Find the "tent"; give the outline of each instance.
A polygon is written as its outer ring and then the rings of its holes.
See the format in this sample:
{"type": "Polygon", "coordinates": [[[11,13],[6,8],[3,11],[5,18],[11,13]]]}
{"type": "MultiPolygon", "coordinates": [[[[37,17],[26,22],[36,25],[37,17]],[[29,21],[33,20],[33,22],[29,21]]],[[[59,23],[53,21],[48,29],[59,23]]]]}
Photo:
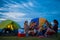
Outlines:
{"type": "Polygon", "coordinates": [[[2,21],[0,24],[0,29],[2,29],[6,28],[10,26],[11,29],[18,29],[20,28],[20,25],[19,25],[15,22],[11,20],[4,20],[6,21],[2,21]],[[14,28],[12,28],[12,27],[13,27],[14,28]]]}
{"type": "Polygon", "coordinates": [[[46,21],[47,20],[43,18],[39,18],[39,26],[43,26],[46,21]]]}
{"type": "Polygon", "coordinates": [[[0,24],[0,35],[17,35],[18,31],[19,28],[20,30],[20,25],[15,22],[16,21],[8,20],[4,20],[6,21],[2,21],[0,24]]]}
{"type": "Polygon", "coordinates": [[[43,26],[46,20],[45,18],[35,18],[30,21],[32,22],[36,22],[37,26],[41,27],[39,28],[44,28],[41,26],[43,26]]]}
{"type": "Polygon", "coordinates": [[[39,18],[35,18],[30,21],[32,22],[36,22],[37,25],[35,26],[39,25],[39,18]]]}

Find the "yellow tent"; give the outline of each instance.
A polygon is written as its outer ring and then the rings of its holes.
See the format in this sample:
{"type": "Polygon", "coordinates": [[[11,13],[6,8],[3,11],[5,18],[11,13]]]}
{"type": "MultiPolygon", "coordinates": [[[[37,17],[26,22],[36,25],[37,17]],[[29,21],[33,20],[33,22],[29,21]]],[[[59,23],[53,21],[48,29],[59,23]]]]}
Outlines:
{"type": "Polygon", "coordinates": [[[19,29],[20,27],[20,25],[15,22],[11,20],[4,20],[6,21],[2,21],[0,24],[0,29],[9,28],[12,30],[15,29],[19,29]]]}
{"type": "Polygon", "coordinates": [[[43,18],[39,18],[39,25],[40,29],[43,29],[43,26],[46,21],[47,20],[43,18]]]}
{"type": "Polygon", "coordinates": [[[39,25],[42,26],[43,26],[44,22],[45,24],[46,19],[42,18],[39,18],[39,25]]]}

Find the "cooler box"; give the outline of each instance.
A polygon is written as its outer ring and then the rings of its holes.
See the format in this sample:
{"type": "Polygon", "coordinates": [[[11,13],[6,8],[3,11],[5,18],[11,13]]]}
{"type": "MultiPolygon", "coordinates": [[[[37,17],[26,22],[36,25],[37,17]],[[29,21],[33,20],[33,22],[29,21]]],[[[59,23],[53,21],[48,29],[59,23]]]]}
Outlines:
{"type": "Polygon", "coordinates": [[[23,29],[19,29],[18,32],[18,37],[25,37],[27,35],[25,34],[23,29]]]}
{"type": "Polygon", "coordinates": [[[18,37],[25,37],[27,35],[25,34],[18,33],[18,37]]]}

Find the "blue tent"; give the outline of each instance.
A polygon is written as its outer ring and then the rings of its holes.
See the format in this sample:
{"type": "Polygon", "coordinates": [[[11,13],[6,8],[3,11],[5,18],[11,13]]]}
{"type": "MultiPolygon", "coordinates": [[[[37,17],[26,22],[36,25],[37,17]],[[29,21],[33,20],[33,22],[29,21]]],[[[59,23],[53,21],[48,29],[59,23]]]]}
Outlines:
{"type": "Polygon", "coordinates": [[[39,18],[35,18],[30,21],[32,22],[36,22],[37,25],[39,25],[39,18]]]}

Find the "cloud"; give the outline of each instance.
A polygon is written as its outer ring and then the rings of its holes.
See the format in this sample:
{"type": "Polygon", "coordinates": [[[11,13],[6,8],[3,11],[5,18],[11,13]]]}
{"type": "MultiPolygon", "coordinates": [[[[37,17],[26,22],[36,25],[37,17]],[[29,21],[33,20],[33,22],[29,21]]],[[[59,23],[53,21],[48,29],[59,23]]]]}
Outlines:
{"type": "Polygon", "coordinates": [[[27,18],[21,17],[23,18],[12,19],[15,21],[19,22],[26,21],[26,20],[30,22],[32,18],[27,18]]]}
{"type": "Polygon", "coordinates": [[[20,8],[29,7],[33,7],[34,6],[32,2],[28,1],[30,2],[28,2],[24,3],[26,2],[21,2],[21,4],[14,2],[12,2],[16,4],[13,4],[9,3],[4,5],[11,8],[20,8]]]}
{"type": "Polygon", "coordinates": [[[0,10],[3,10],[3,8],[0,8],[0,10]]]}
{"type": "Polygon", "coordinates": [[[1,18],[0,19],[1,20],[5,20],[7,19],[1,18]]]}
{"type": "Polygon", "coordinates": [[[7,18],[11,18],[15,19],[21,17],[23,17],[27,14],[15,12],[8,12],[6,13],[0,13],[1,14],[5,16],[7,18]]]}
{"type": "Polygon", "coordinates": [[[8,4],[8,7],[11,8],[25,8],[20,4],[8,4]]]}
{"type": "Polygon", "coordinates": [[[3,7],[1,8],[0,9],[0,10],[4,10],[8,9],[3,7]]]}
{"type": "Polygon", "coordinates": [[[3,15],[1,19],[0,20],[4,20],[8,19],[18,22],[22,22],[26,21],[26,20],[30,22],[32,18],[26,17],[25,17],[27,14],[15,12],[9,12],[5,13],[0,13],[2,15],[3,15]]]}
{"type": "Polygon", "coordinates": [[[35,5],[33,3],[29,1],[30,2],[24,3],[22,3],[22,5],[29,8],[29,7],[33,7],[35,5]]]}
{"type": "Polygon", "coordinates": [[[32,19],[30,18],[27,17],[27,18],[23,16],[26,16],[27,14],[14,12],[8,12],[6,13],[0,13],[2,15],[3,15],[1,19],[0,20],[5,20],[8,19],[13,20],[17,22],[22,22],[26,20],[30,21],[32,19]],[[5,19],[3,19],[3,18],[4,18],[5,19]]]}
{"type": "Polygon", "coordinates": [[[28,5],[32,7],[35,5],[31,2],[28,2],[28,5]]]}
{"type": "MultiPolygon", "coordinates": [[[[10,2],[9,2],[5,0],[4,2],[6,2],[7,4],[4,4],[4,7],[8,7],[4,9],[8,10],[9,11],[15,12],[16,11],[16,12],[22,9],[23,12],[26,12],[26,11],[29,12],[32,11],[32,7],[34,7],[34,3],[32,1],[24,2],[23,0],[21,3],[18,3],[19,2],[13,1],[13,0],[9,0],[10,2]],[[10,2],[12,2],[10,3],[10,2]],[[15,10],[16,9],[16,10],[15,10]],[[25,11],[24,11],[25,10],[25,11]]],[[[21,12],[21,11],[20,12],[21,12]]]]}
{"type": "MultiPolygon", "coordinates": [[[[20,4],[6,4],[4,5],[8,8],[5,8],[10,11],[14,11],[13,12],[21,10],[21,9],[26,11],[29,12],[31,11],[29,10],[33,10],[31,8],[32,4],[28,3],[24,3],[20,4]]],[[[23,10],[23,12],[24,12],[24,11],[23,10]]]]}
{"type": "MultiPolygon", "coordinates": [[[[25,18],[26,14],[26,13],[17,12],[21,9],[20,8],[25,10],[25,11],[30,12],[30,10],[32,10],[31,6],[32,8],[34,6],[32,2],[30,1],[26,2],[22,2],[21,4],[17,2],[11,0],[12,3],[7,2],[9,1],[3,1],[7,3],[8,4],[4,4],[4,8],[0,9],[0,10],[4,9],[2,10],[8,10],[8,12],[0,13],[1,14],[3,15],[3,18],[10,19],[17,21],[20,21],[29,20],[30,22],[31,18],[27,18],[29,17],[25,18]],[[15,4],[12,4],[13,3],[15,4]],[[6,8],[5,9],[5,7],[6,7],[6,8]]],[[[24,12],[24,11],[23,11],[23,12],[24,12]]]]}

